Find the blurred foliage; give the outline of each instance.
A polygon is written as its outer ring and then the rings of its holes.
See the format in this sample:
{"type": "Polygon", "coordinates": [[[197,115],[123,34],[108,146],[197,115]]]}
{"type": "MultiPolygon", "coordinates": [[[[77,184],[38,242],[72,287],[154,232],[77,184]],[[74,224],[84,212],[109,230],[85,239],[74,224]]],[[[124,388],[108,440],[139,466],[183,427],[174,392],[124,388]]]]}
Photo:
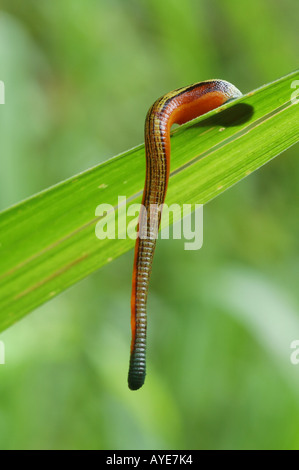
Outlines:
{"type": "MultiPolygon", "coordinates": [[[[183,241],[160,240],[156,251],[149,302],[149,324],[148,373],[145,387],[139,392],[129,392],[126,383],[130,337],[130,303],[132,252],[117,260],[41,308],[0,336],[6,347],[6,365],[0,365],[0,449],[75,448],[125,449],[299,448],[299,390],[298,367],[290,364],[290,341],[299,339],[298,288],[298,190],[299,166],[295,156],[299,148],[293,148],[204,208],[204,247],[198,252],[183,251],[183,241]]],[[[209,0],[142,0],[36,1],[2,0],[0,10],[0,78],[6,85],[6,104],[0,107],[0,209],[5,208],[32,194],[143,141],[143,121],[148,108],[157,97],[172,89],[209,78],[224,78],[246,92],[296,69],[298,50],[298,3],[294,0],[254,0],[248,2],[209,0]]]]}

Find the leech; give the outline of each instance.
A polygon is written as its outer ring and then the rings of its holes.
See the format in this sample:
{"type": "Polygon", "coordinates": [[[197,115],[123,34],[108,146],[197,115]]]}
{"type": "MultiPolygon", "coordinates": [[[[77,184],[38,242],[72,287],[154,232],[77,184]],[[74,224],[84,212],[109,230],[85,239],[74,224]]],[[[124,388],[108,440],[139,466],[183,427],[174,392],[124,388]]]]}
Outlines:
{"type": "Polygon", "coordinates": [[[161,211],[157,210],[150,212],[150,207],[158,207],[164,203],[166,195],[170,169],[170,129],[173,123],[182,124],[222,105],[229,100],[242,96],[241,92],[233,85],[223,80],[209,80],[173,91],[158,99],[149,110],[146,118],[145,125],[146,176],[142,202],[142,208],[139,218],[139,235],[136,241],[133,271],[131,303],[131,327],[132,331],[131,352],[128,379],[128,385],[131,390],[137,390],[143,385],[146,373],[146,342],[147,320],[147,301],[149,282],[156,243],[156,238],[161,218],[161,211]]]}

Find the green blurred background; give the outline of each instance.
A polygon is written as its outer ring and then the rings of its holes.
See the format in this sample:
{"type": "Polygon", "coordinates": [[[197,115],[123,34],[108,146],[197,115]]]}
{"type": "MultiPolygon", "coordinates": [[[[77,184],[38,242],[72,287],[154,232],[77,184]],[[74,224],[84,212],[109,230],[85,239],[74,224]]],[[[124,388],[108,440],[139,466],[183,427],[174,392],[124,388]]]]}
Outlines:
{"type": "MultiPolygon", "coordinates": [[[[298,260],[299,256],[298,189],[299,174],[298,147],[294,147],[207,205],[204,210],[204,247],[197,252],[183,250],[183,241],[160,240],[156,251],[149,298],[148,369],[146,384],[139,392],[130,392],[126,385],[130,337],[130,299],[133,252],[128,253],[37,310],[0,336],[6,347],[6,365],[0,365],[0,449],[190,449],[299,448],[299,367],[290,363],[290,342],[299,338],[298,260]]],[[[221,78],[232,82],[244,93],[295,70],[298,53],[298,2],[294,0],[253,0],[249,2],[206,0],[47,0],[2,0],[0,10],[0,79],[6,84],[6,105],[0,107],[0,210],[49,186],[101,162],[143,141],[143,123],[148,108],[157,97],[173,89],[210,78],[221,78]]]]}

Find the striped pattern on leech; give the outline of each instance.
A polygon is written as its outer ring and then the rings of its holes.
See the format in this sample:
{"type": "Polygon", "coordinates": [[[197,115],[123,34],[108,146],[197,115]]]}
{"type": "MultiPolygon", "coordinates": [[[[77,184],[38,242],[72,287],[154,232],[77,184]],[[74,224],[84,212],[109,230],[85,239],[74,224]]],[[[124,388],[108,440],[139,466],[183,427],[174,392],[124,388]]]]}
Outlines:
{"type": "MultiPolygon", "coordinates": [[[[139,223],[140,237],[138,243],[138,250],[136,264],[135,310],[135,334],[134,343],[131,355],[128,378],[129,388],[133,390],[139,389],[144,383],[146,372],[146,341],[147,319],[147,296],[157,234],[160,223],[161,213],[155,209],[151,214],[150,208],[152,204],[158,206],[164,202],[166,188],[165,186],[166,160],[164,150],[164,133],[151,132],[153,139],[150,141],[146,138],[146,153],[152,157],[147,159],[147,172],[143,203],[146,213],[141,210],[139,223]]],[[[146,125],[155,128],[157,125],[157,119],[155,119],[154,113],[150,114],[146,125]]]]}
{"type": "Polygon", "coordinates": [[[149,239],[145,240],[139,239],[139,251],[136,280],[136,296],[135,313],[136,323],[134,347],[131,355],[129,373],[129,385],[131,389],[139,389],[143,384],[145,379],[146,369],[146,343],[147,315],[146,308],[148,287],[154,248],[156,243],[156,239],[149,239]]]}

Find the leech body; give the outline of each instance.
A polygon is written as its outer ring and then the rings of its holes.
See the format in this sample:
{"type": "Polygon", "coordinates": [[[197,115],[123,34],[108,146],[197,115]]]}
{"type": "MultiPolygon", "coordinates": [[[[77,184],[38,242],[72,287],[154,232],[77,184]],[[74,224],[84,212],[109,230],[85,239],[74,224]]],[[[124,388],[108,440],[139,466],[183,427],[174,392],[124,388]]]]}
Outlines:
{"type": "Polygon", "coordinates": [[[130,390],[138,390],[144,384],[146,369],[146,340],[147,318],[146,308],[149,282],[152,266],[153,257],[156,244],[156,233],[160,225],[161,211],[155,211],[151,215],[150,210],[151,205],[160,205],[164,203],[168,183],[170,168],[170,129],[173,123],[182,124],[223,104],[227,101],[241,96],[240,91],[228,82],[220,80],[212,80],[202,82],[170,92],[156,101],[149,110],[146,118],[145,127],[146,176],[142,204],[147,212],[140,212],[139,221],[139,236],[136,241],[133,271],[131,306],[131,326],[132,332],[131,353],[128,380],[130,390]]]}

